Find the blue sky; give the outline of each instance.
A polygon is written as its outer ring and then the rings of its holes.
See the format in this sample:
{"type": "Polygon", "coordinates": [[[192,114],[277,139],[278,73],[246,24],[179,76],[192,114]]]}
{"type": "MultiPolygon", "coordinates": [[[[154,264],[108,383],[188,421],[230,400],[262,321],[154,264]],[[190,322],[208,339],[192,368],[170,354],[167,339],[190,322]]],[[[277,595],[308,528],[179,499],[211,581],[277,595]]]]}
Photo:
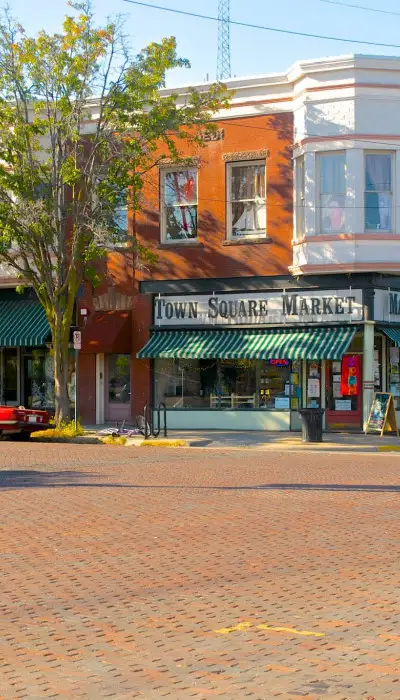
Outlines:
{"type": "MultiPolygon", "coordinates": [[[[400,15],[393,16],[327,4],[318,0],[272,0],[231,0],[231,19],[293,30],[400,45],[400,15]]],[[[93,5],[100,21],[111,13],[123,13],[126,17],[126,32],[130,38],[132,48],[137,52],[148,43],[169,35],[176,35],[180,55],[189,59],[192,65],[192,69],[175,71],[168,77],[168,85],[173,86],[181,84],[203,82],[208,74],[210,79],[215,79],[217,50],[217,23],[204,20],[181,16],[129,4],[120,0],[98,0],[93,5]]],[[[272,72],[285,71],[295,60],[352,53],[400,55],[400,49],[367,46],[292,36],[247,28],[231,26],[231,37],[232,75],[240,76],[272,72]]],[[[71,12],[64,0],[12,0],[12,13],[22,24],[28,33],[34,33],[43,27],[49,32],[58,30],[65,12],[71,12]]],[[[147,0],[156,4],[216,16],[218,0],[203,0],[199,2],[189,3],[185,0],[147,0]]],[[[350,2],[395,12],[400,12],[399,0],[346,0],[350,2]]]]}

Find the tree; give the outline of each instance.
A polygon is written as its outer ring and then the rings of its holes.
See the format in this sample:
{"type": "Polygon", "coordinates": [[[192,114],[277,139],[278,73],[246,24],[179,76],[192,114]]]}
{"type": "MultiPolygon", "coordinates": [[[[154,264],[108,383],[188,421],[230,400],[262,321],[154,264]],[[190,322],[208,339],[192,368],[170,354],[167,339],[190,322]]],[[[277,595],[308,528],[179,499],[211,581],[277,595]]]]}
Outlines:
{"type": "MultiPolygon", "coordinates": [[[[150,45],[132,58],[123,31],[123,21],[119,16],[102,26],[97,25],[89,2],[71,5],[73,13],[65,18],[61,32],[51,36],[42,30],[35,38],[27,37],[22,27],[5,10],[0,22],[0,260],[16,272],[23,285],[32,287],[44,309],[50,326],[54,361],[56,419],[58,424],[70,415],[67,388],[68,346],[77,292],[83,281],[96,282],[96,260],[120,240],[121,233],[114,215],[116,207],[125,200],[132,211],[140,208],[140,196],[146,173],[165,157],[181,160],[180,141],[201,143],[212,126],[210,120],[216,110],[227,103],[223,85],[216,84],[205,90],[189,90],[184,104],[177,105],[175,96],[160,96],[159,91],[165,84],[167,70],[189,65],[187,61],[178,57],[175,39],[171,37],[150,45]]],[[[136,260],[151,259],[151,254],[137,243],[133,235],[129,241],[136,260]]]]}

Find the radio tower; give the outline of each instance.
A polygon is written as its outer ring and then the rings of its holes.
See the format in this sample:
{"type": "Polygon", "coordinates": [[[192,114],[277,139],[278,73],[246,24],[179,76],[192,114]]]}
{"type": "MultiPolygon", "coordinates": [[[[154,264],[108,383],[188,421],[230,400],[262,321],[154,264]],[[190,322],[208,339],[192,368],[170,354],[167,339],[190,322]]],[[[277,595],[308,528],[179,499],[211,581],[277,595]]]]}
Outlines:
{"type": "Polygon", "coordinates": [[[218,44],[217,67],[217,80],[222,80],[222,81],[231,77],[230,41],[230,0],[218,0],[218,44]]]}

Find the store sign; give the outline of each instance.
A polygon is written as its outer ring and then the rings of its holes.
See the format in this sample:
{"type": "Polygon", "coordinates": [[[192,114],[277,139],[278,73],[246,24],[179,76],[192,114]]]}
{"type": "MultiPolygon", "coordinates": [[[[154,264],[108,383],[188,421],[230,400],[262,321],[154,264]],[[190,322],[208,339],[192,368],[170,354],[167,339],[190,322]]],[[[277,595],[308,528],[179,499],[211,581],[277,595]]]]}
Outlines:
{"type": "Polygon", "coordinates": [[[383,290],[375,289],[374,302],[374,319],[379,321],[400,322],[400,291],[383,290]]]}
{"type": "Polygon", "coordinates": [[[159,296],[154,299],[154,323],[160,326],[187,326],[204,325],[208,326],[223,325],[307,324],[313,324],[335,322],[360,322],[363,318],[362,290],[357,289],[323,291],[319,290],[303,292],[284,292],[179,296],[159,296]]]}

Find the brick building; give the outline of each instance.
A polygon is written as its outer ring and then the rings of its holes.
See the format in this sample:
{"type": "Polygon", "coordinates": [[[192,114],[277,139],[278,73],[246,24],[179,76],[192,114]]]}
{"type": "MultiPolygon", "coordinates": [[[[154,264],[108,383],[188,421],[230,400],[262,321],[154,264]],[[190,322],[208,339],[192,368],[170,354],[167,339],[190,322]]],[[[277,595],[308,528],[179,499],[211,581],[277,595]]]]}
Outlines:
{"type": "MultiPolygon", "coordinates": [[[[134,220],[125,211],[128,231],[158,256],[156,264],[136,270],[126,249],[115,250],[107,259],[100,288],[85,291],[77,306],[84,340],[80,360],[79,414],[86,423],[134,419],[147,403],[166,403],[171,428],[299,429],[299,407],[324,407],[326,428],[363,427],[374,390],[389,390],[400,400],[399,330],[400,252],[397,214],[400,204],[400,110],[400,59],[362,56],[347,56],[298,63],[286,73],[231,80],[232,106],[216,115],[217,132],[203,148],[187,148],[187,165],[166,163],[150,172],[145,187],[142,212],[134,220]]],[[[15,350],[15,387],[24,401],[29,380],[24,364],[33,351],[23,345],[15,350]]],[[[174,90],[178,100],[185,100],[185,88],[174,90]]],[[[44,338],[37,338],[40,353],[44,338]]]]}

